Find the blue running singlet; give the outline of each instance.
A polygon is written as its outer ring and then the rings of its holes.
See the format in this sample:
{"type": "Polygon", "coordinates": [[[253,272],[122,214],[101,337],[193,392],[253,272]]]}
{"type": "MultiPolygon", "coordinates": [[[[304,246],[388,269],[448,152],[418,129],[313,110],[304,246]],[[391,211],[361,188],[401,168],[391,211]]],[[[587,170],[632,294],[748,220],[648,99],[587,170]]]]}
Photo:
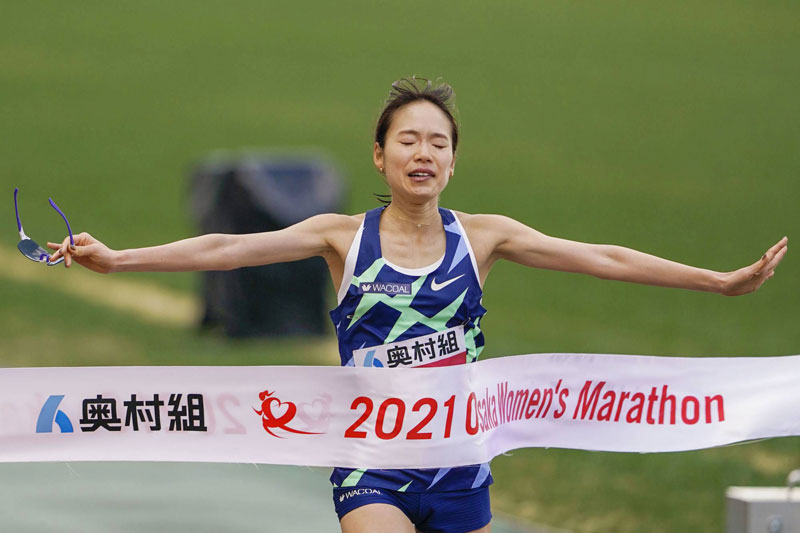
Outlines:
{"type": "MultiPolygon", "coordinates": [[[[476,361],[485,343],[479,324],[486,311],[481,304],[482,294],[475,257],[464,230],[453,211],[439,208],[446,236],[446,249],[443,257],[434,264],[418,269],[403,268],[392,264],[382,256],[379,234],[379,223],[384,207],[367,211],[346,258],[343,280],[338,296],[339,304],[330,314],[335,326],[342,366],[369,366],[390,369],[462,364],[476,361]]],[[[335,468],[331,477],[334,487],[377,487],[404,492],[447,491],[470,489],[489,486],[493,482],[488,463],[451,468],[387,470],[335,468]]]]}

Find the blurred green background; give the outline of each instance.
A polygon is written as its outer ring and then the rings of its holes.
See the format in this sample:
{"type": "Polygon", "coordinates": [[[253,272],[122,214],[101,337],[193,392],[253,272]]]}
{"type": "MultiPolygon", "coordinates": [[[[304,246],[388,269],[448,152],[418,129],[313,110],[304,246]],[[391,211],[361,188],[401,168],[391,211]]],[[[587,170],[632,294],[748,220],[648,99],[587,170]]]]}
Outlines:
{"type": "MultiPolygon", "coordinates": [[[[65,211],[75,231],[88,231],[116,249],[156,244],[195,234],[187,209],[188,170],[216,148],[313,146],[324,148],[346,169],[350,192],[346,212],[359,212],[377,205],[371,193],[385,190],[371,163],[371,131],[392,80],[405,76],[442,77],[456,89],[462,132],[456,175],[442,198],[442,205],[464,211],[505,213],[549,234],[582,241],[620,244],[709,269],[730,270],[753,262],[780,237],[800,238],[800,124],[800,5],[795,2],[419,2],[99,2],[34,2],[5,4],[0,22],[0,188],[7,231],[0,233],[0,366],[140,364],[338,364],[331,341],[231,341],[198,335],[188,320],[167,321],[107,303],[114,286],[94,284],[118,279],[191,304],[200,277],[192,274],[142,274],[104,277],[31,265],[15,252],[12,188],[19,185],[26,233],[40,240],[62,238],[64,228],[45,200],[51,195],[65,211]]],[[[543,352],[595,352],[698,356],[782,355],[800,353],[797,254],[789,253],[773,279],[756,294],[737,298],[621,284],[500,263],[485,286],[487,356],[543,352]]],[[[494,508],[524,519],[580,531],[722,531],[726,485],[782,484],[789,469],[800,467],[800,440],[792,438],[698,452],[641,456],[550,450],[523,450],[495,460],[494,508]]]]}

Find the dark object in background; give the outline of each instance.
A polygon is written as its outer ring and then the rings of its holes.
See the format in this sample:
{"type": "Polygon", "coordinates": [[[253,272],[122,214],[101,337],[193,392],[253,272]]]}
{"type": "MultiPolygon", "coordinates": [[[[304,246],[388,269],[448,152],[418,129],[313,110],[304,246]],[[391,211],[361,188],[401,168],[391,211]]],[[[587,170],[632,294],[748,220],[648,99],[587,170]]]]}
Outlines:
{"type": "MultiPolygon", "coordinates": [[[[316,214],[341,211],[343,194],[342,180],[331,161],[319,153],[309,152],[288,153],[222,153],[213,155],[196,167],[191,180],[190,200],[192,213],[202,233],[246,233],[279,230],[316,214]]],[[[222,327],[226,335],[233,337],[307,335],[323,335],[327,327],[326,299],[328,270],[323,258],[315,257],[301,261],[245,268],[222,272],[206,272],[203,276],[204,315],[201,324],[205,329],[222,327]]]]}

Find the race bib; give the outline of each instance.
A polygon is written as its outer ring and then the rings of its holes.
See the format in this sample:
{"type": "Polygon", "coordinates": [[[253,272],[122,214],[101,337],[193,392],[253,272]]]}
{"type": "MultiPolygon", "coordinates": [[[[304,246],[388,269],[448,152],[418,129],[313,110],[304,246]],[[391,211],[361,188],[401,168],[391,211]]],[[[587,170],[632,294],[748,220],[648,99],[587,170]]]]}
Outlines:
{"type": "Polygon", "coordinates": [[[352,351],[355,366],[364,367],[435,367],[465,364],[467,351],[463,326],[457,326],[443,331],[406,340],[352,351]]]}

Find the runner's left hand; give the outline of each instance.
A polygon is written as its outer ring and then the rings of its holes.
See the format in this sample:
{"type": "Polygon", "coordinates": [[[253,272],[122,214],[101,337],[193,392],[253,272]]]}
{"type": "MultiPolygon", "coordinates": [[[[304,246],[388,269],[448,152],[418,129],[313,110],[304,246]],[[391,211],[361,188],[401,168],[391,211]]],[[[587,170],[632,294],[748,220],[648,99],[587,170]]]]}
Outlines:
{"type": "Polygon", "coordinates": [[[784,237],[770,248],[763,256],[760,260],[751,265],[726,274],[726,279],[721,293],[728,296],[736,296],[750,293],[756,291],[765,282],[774,275],[774,271],[783,258],[788,249],[788,238],[784,237]]]}

